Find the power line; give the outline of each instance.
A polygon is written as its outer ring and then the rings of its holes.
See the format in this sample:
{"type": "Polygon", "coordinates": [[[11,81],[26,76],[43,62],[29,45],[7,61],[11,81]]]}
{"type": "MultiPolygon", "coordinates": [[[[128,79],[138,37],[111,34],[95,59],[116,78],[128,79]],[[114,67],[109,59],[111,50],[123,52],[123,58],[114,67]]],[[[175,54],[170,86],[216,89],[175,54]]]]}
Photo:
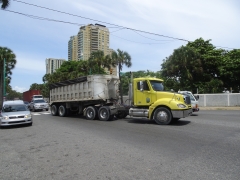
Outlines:
{"type": "Polygon", "coordinates": [[[155,44],[165,44],[173,42],[172,41],[168,42],[163,43],[165,42],[161,43],[146,43],[138,42],[130,40],[128,40],[124,38],[122,38],[118,36],[111,34],[111,36],[115,36],[116,37],[127,41],[136,43],[141,44],[150,44],[148,45],[155,44]]]}
{"type": "Polygon", "coordinates": [[[64,21],[58,20],[47,18],[42,17],[38,16],[31,15],[18,12],[9,10],[4,9],[6,10],[3,11],[6,11],[18,14],[29,17],[30,18],[41,20],[45,20],[50,21],[58,22],[71,24],[79,26],[83,26],[84,24],[73,23],[71,22],[64,21]]]}
{"type": "Polygon", "coordinates": [[[49,8],[37,5],[28,3],[22,1],[16,0],[12,0],[14,1],[25,4],[32,6],[38,7],[39,8],[46,9],[52,11],[54,11],[60,13],[69,15],[82,18],[85,19],[86,19],[102,23],[115,26],[121,28],[123,28],[135,31],[144,33],[153,35],[158,36],[159,36],[172,39],[183,41],[185,41],[189,42],[190,41],[185,39],[179,38],[178,38],[170,36],[163,35],[155,33],[153,33],[146,31],[135,29],[131,28],[118,25],[110,23],[103,21],[96,20],[91,18],[88,18],[86,17],[73,14],[61,11],[49,8]]]}
{"type": "MultiPolygon", "coordinates": [[[[124,29],[126,29],[131,30],[140,35],[138,32],[139,32],[152,35],[163,37],[176,40],[182,41],[191,42],[191,41],[185,39],[173,37],[150,32],[136,29],[131,28],[118,25],[110,23],[103,21],[101,21],[89,18],[86,17],[73,14],[61,11],[49,8],[37,5],[28,3],[22,1],[16,0],[12,0],[14,1],[36,7],[53,11],[60,13],[69,15],[79,17],[81,18],[90,20],[106,24],[116,26],[111,28],[122,28],[116,31],[118,31],[124,29]]],[[[43,17],[41,17],[30,15],[24,15],[29,17],[32,16],[31,18],[34,18],[42,20],[47,20],[51,21],[67,23],[72,24],[78,25],[78,23],[74,23],[63,21],[55,20],[47,18],[40,19],[43,17]]],[[[235,49],[237,48],[233,48],[218,46],[214,46],[217,47],[231,49],[235,49]]],[[[23,13],[18,13],[21,14],[23,15],[23,13]]],[[[146,38],[145,36],[141,35],[142,36],[146,38]]],[[[158,41],[163,41],[164,40],[160,40],[158,41]]],[[[151,39],[151,38],[147,38],[149,39],[151,39]]],[[[150,43],[145,43],[148,44],[150,43]]],[[[107,27],[109,28],[111,27],[107,27]]],[[[154,40],[153,38],[152,40],[154,40]]],[[[159,40],[155,40],[157,41],[159,40]]]]}

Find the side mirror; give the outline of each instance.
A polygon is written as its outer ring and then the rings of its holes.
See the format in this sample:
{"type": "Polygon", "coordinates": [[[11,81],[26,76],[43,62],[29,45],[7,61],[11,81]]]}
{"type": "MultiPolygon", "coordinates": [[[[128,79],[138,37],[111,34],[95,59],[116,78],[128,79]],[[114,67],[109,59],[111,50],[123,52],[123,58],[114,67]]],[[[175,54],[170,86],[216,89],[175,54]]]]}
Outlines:
{"type": "Polygon", "coordinates": [[[143,91],[143,81],[140,81],[140,91],[143,91]]]}

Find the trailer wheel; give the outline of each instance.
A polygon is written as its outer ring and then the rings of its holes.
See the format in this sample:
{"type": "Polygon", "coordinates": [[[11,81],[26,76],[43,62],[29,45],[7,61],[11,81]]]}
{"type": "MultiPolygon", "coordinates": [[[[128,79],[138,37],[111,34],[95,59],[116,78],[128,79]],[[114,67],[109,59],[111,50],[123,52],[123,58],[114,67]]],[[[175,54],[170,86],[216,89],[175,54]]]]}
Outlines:
{"type": "Polygon", "coordinates": [[[51,112],[52,116],[56,116],[58,114],[58,110],[56,105],[52,105],[51,108],[51,112]]]}
{"type": "Polygon", "coordinates": [[[97,119],[98,115],[97,110],[97,108],[92,106],[90,106],[86,108],[86,119],[88,120],[92,120],[97,119]]]}
{"type": "Polygon", "coordinates": [[[171,112],[166,108],[164,107],[160,107],[156,109],[154,113],[153,117],[156,123],[160,125],[167,125],[171,123],[172,119],[172,115],[171,112]]]}
{"type": "Polygon", "coordinates": [[[64,105],[60,105],[58,110],[59,114],[59,116],[63,117],[67,115],[67,111],[65,106],[64,105]]]}
{"type": "Polygon", "coordinates": [[[99,110],[98,112],[99,120],[104,121],[108,121],[113,120],[114,116],[115,115],[111,115],[109,109],[109,107],[107,106],[102,106],[99,110]]]}

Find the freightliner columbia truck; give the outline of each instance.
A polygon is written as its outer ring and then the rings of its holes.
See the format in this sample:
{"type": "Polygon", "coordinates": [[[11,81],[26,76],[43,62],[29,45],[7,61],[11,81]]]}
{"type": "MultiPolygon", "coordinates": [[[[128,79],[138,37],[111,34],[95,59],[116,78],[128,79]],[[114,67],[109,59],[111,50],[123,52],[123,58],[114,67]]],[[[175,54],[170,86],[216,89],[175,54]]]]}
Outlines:
{"type": "Polygon", "coordinates": [[[119,79],[117,76],[109,75],[87,75],[89,76],[80,77],[76,79],[55,83],[50,85],[50,98],[51,114],[54,116],[67,116],[73,114],[83,114],[87,120],[92,120],[97,119],[105,121],[112,120],[114,117],[123,118],[128,115],[131,117],[145,117],[150,120],[154,120],[157,124],[164,125],[170,124],[172,122],[188,116],[192,113],[191,102],[189,96],[176,93],[163,91],[163,80],[153,77],[131,78],[131,82],[129,85],[129,105],[116,103],[119,98],[119,79]]]}

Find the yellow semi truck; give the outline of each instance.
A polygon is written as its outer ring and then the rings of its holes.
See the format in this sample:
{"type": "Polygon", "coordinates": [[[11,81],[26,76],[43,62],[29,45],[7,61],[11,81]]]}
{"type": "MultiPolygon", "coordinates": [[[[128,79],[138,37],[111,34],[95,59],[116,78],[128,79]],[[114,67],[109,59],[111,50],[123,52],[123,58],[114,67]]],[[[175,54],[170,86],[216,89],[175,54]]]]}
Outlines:
{"type": "Polygon", "coordinates": [[[128,115],[131,117],[146,117],[150,120],[154,120],[157,124],[166,125],[181,118],[187,117],[192,113],[191,102],[189,96],[171,92],[164,91],[163,84],[163,80],[161,79],[150,77],[134,78],[136,79],[131,78],[131,82],[129,85],[129,104],[120,104],[116,103],[119,98],[119,79],[117,76],[109,75],[91,75],[83,77],[72,80],[56,83],[50,85],[50,98],[51,114],[54,116],[58,115],[61,116],[66,116],[73,113],[82,114],[89,120],[97,119],[106,121],[111,120],[115,117],[123,118],[128,115]]]}

